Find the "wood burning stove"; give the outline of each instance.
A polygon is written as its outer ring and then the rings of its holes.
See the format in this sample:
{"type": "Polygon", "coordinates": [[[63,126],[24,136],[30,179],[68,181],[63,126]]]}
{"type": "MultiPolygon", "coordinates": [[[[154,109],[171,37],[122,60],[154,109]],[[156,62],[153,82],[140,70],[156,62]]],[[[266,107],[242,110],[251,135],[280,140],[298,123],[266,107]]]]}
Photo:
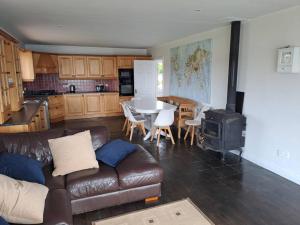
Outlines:
{"type": "Polygon", "coordinates": [[[203,149],[208,149],[219,152],[223,153],[223,159],[224,159],[226,152],[232,150],[239,150],[241,155],[242,151],[242,147],[244,147],[245,142],[245,138],[243,135],[246,125],[246,118],[239,113],[233,112],[226,110],[221,109],[217,110],[210,110],[205,112],[205,117],[201,123],[201,139],[200,144],[203,149]]]}

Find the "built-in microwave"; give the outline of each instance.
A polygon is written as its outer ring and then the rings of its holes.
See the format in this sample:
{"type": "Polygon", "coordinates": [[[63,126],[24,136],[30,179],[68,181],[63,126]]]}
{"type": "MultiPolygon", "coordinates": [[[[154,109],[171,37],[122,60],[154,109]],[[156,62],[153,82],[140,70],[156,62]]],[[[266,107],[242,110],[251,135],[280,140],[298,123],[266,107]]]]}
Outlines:
{"type": "Polygon", "coordinates": [[[118,70],[119,78],[119,92],[120,96],[134,96],[134,73],[133,69],[120,69],[118,70]]]}

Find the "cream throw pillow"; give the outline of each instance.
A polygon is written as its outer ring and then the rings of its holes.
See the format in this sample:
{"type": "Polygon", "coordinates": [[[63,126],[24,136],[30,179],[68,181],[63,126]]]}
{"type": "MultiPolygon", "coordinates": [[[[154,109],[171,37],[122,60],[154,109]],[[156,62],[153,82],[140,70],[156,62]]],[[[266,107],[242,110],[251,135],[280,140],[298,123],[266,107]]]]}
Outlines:
{"type": "Polygon", "coordinates": [[[64,137],[53,139],[48,140],[50,148],[53,158],[54,166],[55,168],[52,174],[53,176],[64,175],[77,171],[93,168],[99,168],[99,165],[96,159],[95,152],[93,149],[91,136],[89,131],[85,131],[76,134],[64,137]]]}
{"type": "Polygon", "coordinates": [[[0,216],[4,218],[7,222],[11,223],[26,224],[38,224],[43,222],[43,217],[45,202],[46,197],[48,193],[48,188],[40,184],[16,180],[7,176],[0,175],[0,216]]]}

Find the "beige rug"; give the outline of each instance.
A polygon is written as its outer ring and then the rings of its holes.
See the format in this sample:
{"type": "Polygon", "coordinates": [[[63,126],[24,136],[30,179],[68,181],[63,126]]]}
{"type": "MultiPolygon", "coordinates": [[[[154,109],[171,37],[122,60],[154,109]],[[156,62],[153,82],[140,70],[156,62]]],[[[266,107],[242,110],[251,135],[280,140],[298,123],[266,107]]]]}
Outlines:
{"type": "Polygon", "coordinates": [[[115,217],[98,221],[91,223],[94,225],[213,225],[213,223],[192,203],[190,199],[187,199],[179,201],[154,207],[115,217]]]}

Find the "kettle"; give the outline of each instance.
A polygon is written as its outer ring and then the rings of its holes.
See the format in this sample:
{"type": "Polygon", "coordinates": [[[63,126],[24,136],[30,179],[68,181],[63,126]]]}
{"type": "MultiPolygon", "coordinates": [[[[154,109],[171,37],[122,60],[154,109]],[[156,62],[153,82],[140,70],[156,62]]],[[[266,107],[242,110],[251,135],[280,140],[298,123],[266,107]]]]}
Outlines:
{"type": "Polygon", "coordinates": [[[70,85],[69,88],[70,93],[75,93],[76,90],[75,85],[70,85]]]}

